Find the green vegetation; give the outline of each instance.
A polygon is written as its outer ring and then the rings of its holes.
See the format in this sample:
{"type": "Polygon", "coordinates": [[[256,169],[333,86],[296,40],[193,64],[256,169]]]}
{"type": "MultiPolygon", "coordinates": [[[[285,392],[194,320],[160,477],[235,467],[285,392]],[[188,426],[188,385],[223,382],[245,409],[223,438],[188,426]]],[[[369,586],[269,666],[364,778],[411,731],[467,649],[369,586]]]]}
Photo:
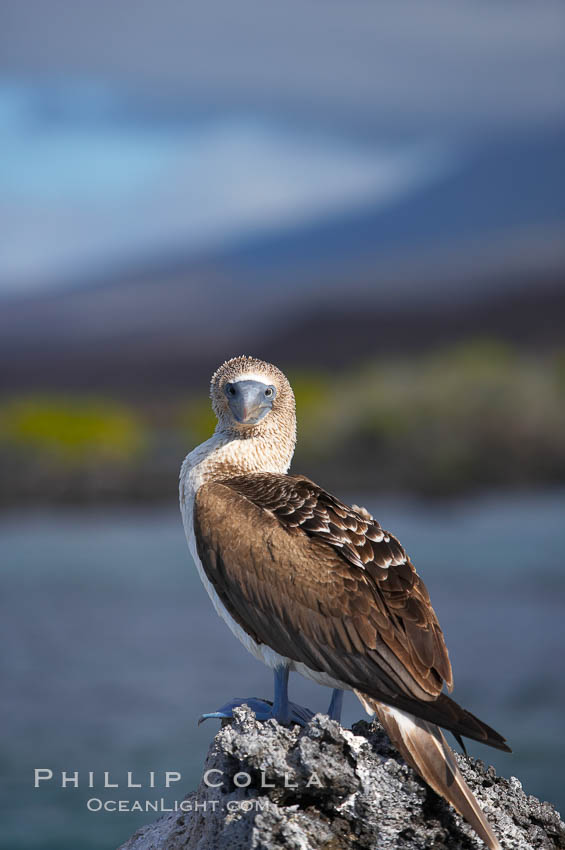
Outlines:
{"type": "Polygon", "coordinates": [[[58,398],[41,396],[13,399],[0,406],[0,442],[41,454],[56,455],[59,461],[81,464],[87,457],[114,460],[127,460],[139,453],[143,446],[143,427],[134,411],[112,401],[97,399],[58,398]]]}
{"type": "Polygon", "coordinates": [[[369,365],[334,382],[325,402],[328,408],[323,418],[321,449],[325,465],[338,450],[346,465],[340,465],[340,474],[351,478],[347,469],[353,461],[355,484],[363,465],[378,487],[383,485],[439,494],[490,485],[505,486],[565,481],[565,389],[561,376],[561,357],[522,355],[496,342],[481,340],[425,357],[369,365]]]}
{"type": "Polygon", "coordinates": [[[204,441],[210,437],[214,430],[216,422],[216,418],[211,408],[210,400],[208,396],[204,396],[194,399],[182,407],[180,412],[176,419],[176,424],[189,438],[189,444],[198,444],[204,441]]]}
{"type": "MultiPolygon", "coordinates": [[[[318,478],[324,485],[342,492],[350,488],[398,490],[444,495],[490,486],[534,486],[565,482],[565,352],[528,355],[496,341],[478,340],[427,355],[362,364],[347,374],[296,372],[290,374],[297,400],[299,439],[295,467],[318,478]]],[[[5,502],[38,494],[30,469],[41,470],[50,485],[40,490],[54,497],[80,498],[84,490],[91,499],[111,491],[115,498],[173,497],[178,466],[186,451],[211,435],[215,422],[206,393],[187,399],[172,398],[149,407],[81,396],[9,398],[0,403],[0,497],[5,502]]]]}

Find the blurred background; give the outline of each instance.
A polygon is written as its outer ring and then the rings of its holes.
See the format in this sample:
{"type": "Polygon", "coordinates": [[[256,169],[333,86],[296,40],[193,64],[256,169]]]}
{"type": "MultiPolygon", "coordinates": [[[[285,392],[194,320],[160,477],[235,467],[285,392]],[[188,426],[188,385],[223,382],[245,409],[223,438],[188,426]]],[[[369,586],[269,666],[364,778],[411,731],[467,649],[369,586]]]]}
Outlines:
{"type": "MultiPolygon", "coordinates": [[[[0,487],[2,559],[4,838],[5,848],[114,848],[154,815],[88,813],[89,789],[33,788],[33,768],[109,772],[124,783],[127,771],[180,770],[185,778],[179,791],[119,792],[119,798],[179,798],[197,782],[214,725],[196,726],[196,717],[233,696],[270,695],[270,675],[236,644],[214,613],[191,566],[176,505],[178,468],[186,452],[210,435],[214,425],[207,396],[210,373],[226,358],[244,352],[273,361],[287,372],[297,393],[299,440],[294,466],[343,498],[365,504],[405,544],[426,581],[447,637],[455,672],[457,699],[509,737],[515,753],[506,757],[472,744],[468,750],[521,779],[526,791],[563,807],[565,577],[565,10],[559,2],[461,3],[323,2],[144,2],[3,0],[0,4],[0,487]]],[[[294,676],[293,697],[323,711],[329,695],[294,676]]],[[[345,707],[348,724],[362,716],[352,698],[345,707]]],[[[116,798],[100,787],[94,796],[116,798]]]]}

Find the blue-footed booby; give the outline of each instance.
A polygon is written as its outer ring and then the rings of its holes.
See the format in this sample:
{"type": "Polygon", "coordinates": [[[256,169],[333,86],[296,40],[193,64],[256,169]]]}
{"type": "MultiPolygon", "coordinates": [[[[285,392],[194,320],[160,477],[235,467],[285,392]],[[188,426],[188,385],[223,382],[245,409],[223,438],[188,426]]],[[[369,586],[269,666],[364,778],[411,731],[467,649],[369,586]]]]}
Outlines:
{"type": "Polygon", "coordinates": [[[230,718],[235,706],[248,703],[260,721],[272,718],[283,724],[306,724],[313,713],[288,700],[288,672],[295,671],[333,690],[328,714],[339,722],[343,690],[353,691],[370,714],[375,713],[405,760],[468,821],[491,850],[500,846],[473,794],[467,786],[440,727],[509,752],[504,738],[442,692],[444,685],[451,691],[454,681],[444,637],[425,586],[400,543],[363,508],[350,507],[303,475],[288,473],[296,442],[295,399],[289,382],[279,369],[254,357],[240,356],[225,362],[211,379],[211,400],[218,422],[212,437],[189,453],[182,466],[180,478],[180,506],[189,547],[204,585],[218,614],[247,649],[274,671],[274,699],[238,698],[201,718],[230,718]]]}

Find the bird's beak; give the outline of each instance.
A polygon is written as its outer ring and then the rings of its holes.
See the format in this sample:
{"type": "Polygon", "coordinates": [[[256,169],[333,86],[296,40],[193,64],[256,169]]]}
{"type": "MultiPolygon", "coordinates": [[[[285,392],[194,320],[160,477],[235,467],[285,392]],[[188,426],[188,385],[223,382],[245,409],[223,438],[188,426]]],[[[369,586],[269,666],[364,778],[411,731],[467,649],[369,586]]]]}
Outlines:
{"type": "Polygon", "coordinates": [[[264,394],[265,386],[258,381],[239,381],[235,386],[237,390],[236,395],[228,398],[229,407],[234,417],[238,423],[246,425],[253,425],[261,421],[271,408],[271,403],[266,400],[264,394]]]}

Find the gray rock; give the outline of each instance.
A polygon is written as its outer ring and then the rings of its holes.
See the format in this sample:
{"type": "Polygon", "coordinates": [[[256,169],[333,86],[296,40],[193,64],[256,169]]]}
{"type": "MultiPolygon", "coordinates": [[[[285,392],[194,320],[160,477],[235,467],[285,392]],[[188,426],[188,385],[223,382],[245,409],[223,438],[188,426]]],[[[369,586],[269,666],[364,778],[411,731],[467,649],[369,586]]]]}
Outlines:
{"type": "MultiPolygon", "coordinates": [[[[484,846],[470,827],[405,764],[377,723],[358,722],[350,732],[324,715],[316,715],[305,729],[285,729],[273,721],[257,723],[252,712],[245,707],[235,711],[235,721],[224,724],[211,744],[199,789],[185,797],[186,813],[172,813],[137,831],[119,850],[265,850],[276,847],[292,850],[391,850],[396,847],[405,850],[476,850],[484,846]]],[[[504,848],[519,850],[565,848],[565,826],[552,806],[524,793],[518,779],[506,780],[477,760],[457,755],[462,774],[480,802],[504,848]]]]}

